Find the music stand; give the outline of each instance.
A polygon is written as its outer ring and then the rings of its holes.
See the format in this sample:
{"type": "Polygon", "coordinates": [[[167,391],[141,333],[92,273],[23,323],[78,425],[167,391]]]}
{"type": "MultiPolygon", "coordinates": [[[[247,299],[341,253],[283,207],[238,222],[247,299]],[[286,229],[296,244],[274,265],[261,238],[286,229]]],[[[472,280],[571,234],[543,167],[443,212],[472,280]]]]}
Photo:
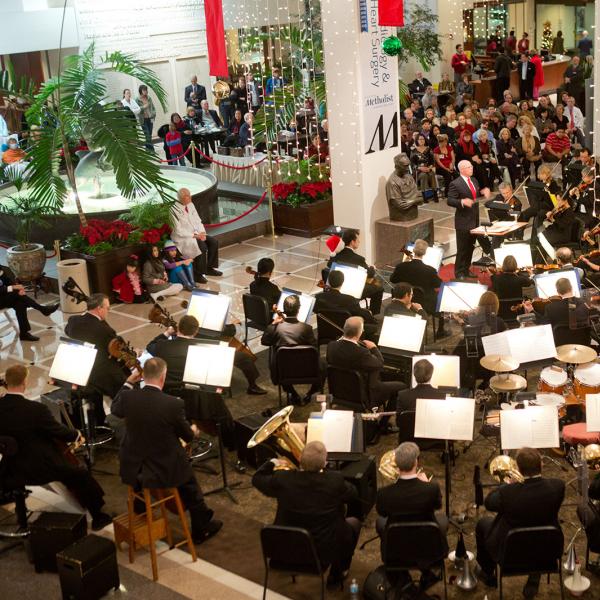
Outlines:
{"type": "Polygon", "coordinates": [[[436,312],[444,312],[457,313],[471,310],[477,306],[480,298],[487,289],[486,285],[476,283],[452,281],[442,283],[438,292],[436,312]]]}
{"type": "Polygon", "coordinates": [[[494,248],[494,258],[497,265],[501,265],[507,255],[512,255],[516,260],[518,268],[533,267],[533,261],[530,244],[519,242],[509,242],[511,241],[503,243],[499,248],[494,248]]]}
{"type": "Polygon", "coordinates": [[[481,337],[485,356],[496,354],[511,356],[520,363],[521,367],[525,364],[548,359],[556,358],[556,349],[551,325],[547,324],[507,330],[503,332],[481,337]]]}
{"type": "MultiPolygon", "coordinates": [[[[443,259],[444,251],[443,246],[434,244],[434,245],[428,247],[425,254],[422,259],[422,262],[427,265],[432,266],[438,272],[443,259]]],[[[414,247],[414,242],[406,245],[406,249],[411,252],[413,251],[414,247]]],[[[408,258],[405,255],[404,258],[408,258]]]]}
{"type": "Polygon", "coordinates": [[[569,279],[573,290],[573,294],[577,297],[581,297],[581,284],[578,269],[568,268],[564,269],[552,269],[546,272],[534,275],[533,280],[536,287],[536,295],[541,298],[546,298],[557,295],[556,286],[556,281],[561,278],[569,279]]]}
{"type": "Polygon", "coordinates": [[[231,303],[231,297],[214,291],[204,290],[193,290],[189,303],[187,314],[195,317],[199,323],[199,335],[216,338],[222,334],[227,318],[231,303]]]}
{"type": "Polygon", "coordinates": [[[451,485],[449,441],[473,441],[475,406],[475,400],[471,398],[448,397],[444,400],[425,399],[417,398],[416,403],[415,424],[414,437],[421,438],[444,440],[445,444],[445,505],[446,515],[450,520],[450,503],[451,485]]]}
{"type": "MultiPolygon", "coordinates": [[[[186,388],[222,394],[223,389],[231,387],[235,349],[224,343],[205,341],[189,346],[182,380],[186,388]]],[[[222,431],[220,422],[216,421],[217,436],[222,480],[222,485],[214,489],[204,492],[205,495],[223,492],[229,497],[232,502],[238,503],[231,489],[241,484],[241,482],[234,482],[230,484],[227,476],[222,431]]]]}
{"type": "MultiPolygon", "coordinates": [[[[417,361],[425,359],[429,361],[434,367],[433,375],[430,384],[434,387],[439,388],[456,390],[460,388],[460,357],[456,355],[446,355],[431,354],[427,355],[416,355],[412,357],[412,371],[417,361]]],[[[415,387],[417,384],[413,372],[411,383],[411,387],[415,387]]]]}
{"type": "Polygon", "coordinates": [[[308,294],[289,288],[283,287],[277,307],[282,312],[284,312],[284,300],[291,295],[296,295],[299,297],[300,305],[300,309],[297,317],[299,321],[306,323],[310,320],[315,302],[315,298],[308,294]]]}
{"type": "Polygon", "coordinates": [[[596,432],[600,431],[600,394],[586,394],[586,431],[591,432],[596,432]]]}
{"type": "Polygon", "coordinates": [[[428,322],[418,316],[393,315],[384,317],[379,338],[379,346],[382,353],[410,356],[421,351],[425,330],[428,322]]]}
{"type": "Polygon", "coordinates": [[[344,294],[348,294],[360,300],[362,297],[367,277],[367,270],[359,266],[338,262],[333,262],[330,269],[330,273],[335,270],[344,272],[344,281],[339,291],[344,294]]]}
{"type": "Polygon", "coordinates": [[[500,434],[501,448],[505,450],[518,449],[525,447],[543,449],[560,447],[559,424],[558,410],[556,406],[530,406],[519,410],[506,410],[500,411],[500,434]]]}

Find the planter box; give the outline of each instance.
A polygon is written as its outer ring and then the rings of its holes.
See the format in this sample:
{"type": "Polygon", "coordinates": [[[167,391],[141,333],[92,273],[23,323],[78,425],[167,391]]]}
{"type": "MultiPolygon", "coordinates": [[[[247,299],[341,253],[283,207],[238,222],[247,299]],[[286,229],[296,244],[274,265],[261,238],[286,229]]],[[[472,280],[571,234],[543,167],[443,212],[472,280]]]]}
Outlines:
{"type": "Polygon", "coordinates": [[[273,203],[273,213],[275,225],[275,229],[279,232],[304,237],[314,237],[320,234],[326,229],[333,224],[334,220],[332,199],[321,200],[311,204],[300,205],[299,207],[293,207],[283,204],[273,203]]]}
{"type": "Polygon", "coordinates": [[[88,255],[64,249],[61,249],[61,259],[85,259],[87,266],[90,289],[91,293],[103,293],[112,298],[112,280],[114,276],[124,271],[127,259],[132,254],[136,254],[141,259],[145,250],[146,246],[142,245],[133,245],[114,249],[104,253],[96,255],[88,255]]]}

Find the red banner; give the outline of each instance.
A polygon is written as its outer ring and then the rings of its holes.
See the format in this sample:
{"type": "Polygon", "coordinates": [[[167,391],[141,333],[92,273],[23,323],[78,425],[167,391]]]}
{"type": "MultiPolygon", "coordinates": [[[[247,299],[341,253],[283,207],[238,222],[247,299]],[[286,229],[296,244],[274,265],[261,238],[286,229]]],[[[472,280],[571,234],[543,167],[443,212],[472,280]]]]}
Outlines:
{"type": "Polygon", "coordinates": [[[378,5],[378,24],[381,26],[391,26],[404,27],[404,13],[403,0],[379,0],[378,5]]]}
{"type": "Polygon", "coordinates": [[[204,4],[209,64],[209,75],[217,77],[228,77],[228,72],[222,4],[222,0],[205,0],[204,4]]]}

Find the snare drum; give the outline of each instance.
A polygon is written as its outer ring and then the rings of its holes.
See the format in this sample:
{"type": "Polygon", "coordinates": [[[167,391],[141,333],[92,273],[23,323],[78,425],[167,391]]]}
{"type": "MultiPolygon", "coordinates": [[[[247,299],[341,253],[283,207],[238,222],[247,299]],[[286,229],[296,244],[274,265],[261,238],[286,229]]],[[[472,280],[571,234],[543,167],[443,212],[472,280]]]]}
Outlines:
{"type": "Polygon", "coordinates": [[[574,372],[574,394],[583,402],[585,402],[586,394],[595,394],[600,393],[600,364],[596,362],[591,362],[577,367],[574,372]]]}
{"type": "Polygon", "coordinates": [[[568,380],[568,376],[566,370],[560,367],[554,366],[548,367],[542,369],[538,383],[538,391],[560,394],[564,391],[568,380]]]}

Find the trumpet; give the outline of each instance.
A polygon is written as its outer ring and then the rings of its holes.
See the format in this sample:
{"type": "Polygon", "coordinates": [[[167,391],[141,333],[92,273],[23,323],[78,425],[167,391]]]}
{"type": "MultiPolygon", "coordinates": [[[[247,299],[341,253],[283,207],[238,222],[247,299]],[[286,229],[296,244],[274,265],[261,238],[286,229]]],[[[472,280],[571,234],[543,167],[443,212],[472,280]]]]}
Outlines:
{"type": "Polygon", "coordinates": [[[508,479],[517,482],[522,483],[524,479],[518,468],[516,461],[512,457],[505,455],[498,455],[489,462],[489,472],[496,481],[503,483],[508,479]]]}

